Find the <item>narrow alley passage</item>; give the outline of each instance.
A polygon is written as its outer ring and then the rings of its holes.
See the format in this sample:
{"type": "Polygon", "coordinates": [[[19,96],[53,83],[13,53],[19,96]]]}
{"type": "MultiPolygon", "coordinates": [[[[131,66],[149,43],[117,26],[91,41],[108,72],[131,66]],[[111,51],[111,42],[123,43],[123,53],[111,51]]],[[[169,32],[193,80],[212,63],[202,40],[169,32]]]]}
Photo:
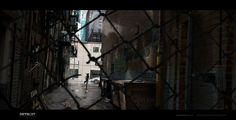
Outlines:
{"type": "Polygon", "coordinates": [[[0,110],[151,110],[155,109],[162,110],[236,110],[236,41],[236,10],[11,10],[0,10],[0,110]]]}
{"type": "MultiPolygon", "coordinates": [[[[85,109],[91,106],[88,110],[113,110],[115,109],[113,105],[109,102],[111,101],[104,101],[106,100],[101,97],[101,90],[98,84],[89,84],[88,86],[88,90],[86,90],[86,88],[85,84],[81,82],[82,83],[69,83],[68,86],[69,90],[72,91],[73,94],[77,100],[80,104],[81,109],[83,108],[85,109]],[[99,102],[94,105],[93,105],[97,100],[101,100],[99,102]]],[[[45,96],[46,102],[49,110],[72,110],[76,110],[78,109],[72,98],[71,98],[65,90],[64,88],[60,87],[57,88],[50,93],[45,96]]]]}

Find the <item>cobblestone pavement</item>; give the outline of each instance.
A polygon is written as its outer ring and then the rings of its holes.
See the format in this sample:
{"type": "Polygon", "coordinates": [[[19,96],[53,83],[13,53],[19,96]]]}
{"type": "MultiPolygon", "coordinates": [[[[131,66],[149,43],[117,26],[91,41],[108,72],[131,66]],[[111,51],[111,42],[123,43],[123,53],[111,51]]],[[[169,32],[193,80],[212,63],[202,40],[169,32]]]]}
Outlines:
{"type": "MultiPolygon", "coordinates": [[[[100,89],[98,86],[98,84],[88,84],[88,90],[85,90],[85,85],[82,83],[71,83],[67,86],[71,92],[75,97],[80,104],[80,107],[85,108],[86,108],[94,103],[98,100],[101,99],[101,94],[100,89]]],[[[61,110],[68,109],[77,110],[77,108],[75,103],[73,100],[63,87],[58,87],[58,88],[54,90],[50,93],[48,93],[45,97],[47,104],[49,110],[61,110]]],[[[106,101],[102,100],[93,106],[88,109],[91,110],[112,110],[114,109],[113,105],[109,102],[104,102],[106,101]]]]}

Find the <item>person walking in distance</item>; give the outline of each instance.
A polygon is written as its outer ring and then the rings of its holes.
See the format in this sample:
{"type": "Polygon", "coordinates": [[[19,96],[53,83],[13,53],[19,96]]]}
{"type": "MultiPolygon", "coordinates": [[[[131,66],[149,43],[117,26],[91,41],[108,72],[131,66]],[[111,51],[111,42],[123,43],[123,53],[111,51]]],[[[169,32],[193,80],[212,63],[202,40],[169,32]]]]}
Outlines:
{"type": "Polygon", "coordinates": [[[87,89],[88,85],[89,75],[87,72],[85,79],[84,84],[86,84],[86,93],[88,91],[88,87],[87,89]]]}

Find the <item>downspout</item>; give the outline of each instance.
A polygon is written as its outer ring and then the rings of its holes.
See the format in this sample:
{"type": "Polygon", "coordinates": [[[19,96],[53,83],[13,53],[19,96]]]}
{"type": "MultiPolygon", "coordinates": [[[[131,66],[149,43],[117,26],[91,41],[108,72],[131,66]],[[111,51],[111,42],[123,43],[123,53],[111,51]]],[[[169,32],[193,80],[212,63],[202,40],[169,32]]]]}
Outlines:
{"type": "MultiPolygon", "coordinates": [[[[157,87],[156,85],[157,93],[157,108],[160,109],[165,109],[165,105],[162,103],[165,103],[165,96],[164,91],[165,93],[164,85],[165,85],[163,81],[166,80],[166,67],[167,66],[163,65],[159,67],[159,71],[161,72],[157,73],[157,87]]],[[[165,54],[163,54],[165,51],[166,50],[165,39],[164,35],[162,35],[163,31],[164,28],[161,26],[163,18],[164,19],[165,19],[163,15],[165,14],[164,11],[159,10],[158,26],[159,25],[160,25],[159,40],[159,42],[157,52],[158,53],[157,56],[157,66],[160,65],[160,64],[165,57],[165,54]]]]}
{"type": "Polygon", "coordinates": [[[13,35],[12,50],[12,54],[11,52],[12,55],[11,60],[12,58],[11,71],[10,83],[9,94],[9,100],[11,104],[12,100],[12,86],[14,71],[14,62],[13,62],[15,58],[15,48],[16,34],[16,24],[14,24],[14,30],[13,28],[14,33],[13,31],[14,35],[13,35]]]}
{"type": "MultiPolygon", "coordinates": [[[[231,56],[227,56],[225,63],[225,75],[224,73],[225,79],[225,91],[224,100],[225,102],[224,109],[228,110],[232,110],[232,100],[233,102],[232,93],[233,95],[232,88],[233,72],[233,68],[234,62],[233,64],[232,58],[229,57],[231,56]]],[[[233,20],[233,18],[229,18],[229,19],[226,23],[226,31],[225,29],[226,33],[225,35],[226,41],[226,51],[229,52],[234,49],[234,32],[235,30],[233,24],[232,26],[233,20]]],[[[233,13],[228,13],[231,14],[233,13]]]]}
{"type": "MultiPolygon", "coordinates": [[[[223,73],[223,69],[222,62],[223,64],[222,59],[222,42],[223,44],[222,39],[222,31],[223,27],[221,26],[223,26],[222,21],[222,10],[220,10],[220,14],[219,18],[220,16],[219,20],[220,19],[219,23],[220,21],[220,25],[219,28],[220,26],[219,33],[219,67],[218,72],[217,76],[218,74],[218,79],[217,84],[216,82],[218,88],[222,91],[224,90],[224,86],[223,79],[224,81],[223,73]]],[[[221,108],[224,103],[222,102],[220,102],[217,109],[221,109],[221,108]]],[[[222,95],[218,94],[218,100],[220,100],[221,96],[222,95]]]]}
{"type": "MultiPolygon", "coordinates": [[[[161,103],[161,96],[160,93],[161,95],[160,89],[161,85],[160,84],[160,74],[157,73],[156,76],[156,108],[160,109],[161,103]]],[[[159,55],[160,49],[160,42],[157,47],[157,65],[160,64],[160,53],[159,55]]],[[[160,25],[160,21],[161,17],[160,18],[161,14],[161,10],[159,10],[158,13],[158,25],[160,25]]],[[[160,40],[161,38],[162,37],[157,38],[160,40]]],[[[159,34],[161,33],[160,31],[159,34]]]]}
{"type": "Polygon", "coordinates": [[[188,36],[187,41],[188,39],[188,44],[187,44],[189,47],[187,51],[187,56],[188,54],[187,59],[187,82],[186,82],[189,87],[188,86],[187,95],[187,104],[186,108],[191,110],[192,108],[192,59],[193,61],[192,57],[193,49],[192,41],[193,43],[192,38],[192,11],[189,11],[188,16],[188,36]]]}
{"type": "MultiPolygon", "coordinates": [[[[174,91],[178,92],[177,91],[178,77],[178,71],[179,63],[178,65],[179,59],[179,55],[180,55],[178,52],[176,56],[175,54],[175,67],[174,82],[174,91]]],[[[176,21],[176,28],[177,32],[176,30],[177,39],[175,39],[175,41],[177,48],[176,50],[180,49],[179,48],[179,38],[178,40],[179,36],[179,27],[180,29],[179,25],[180,21],[179,23],[179,16],[176,21]]],[[[176,110],[177,108],[177,97],[176,93],[173,97],[173,109],[176,110]]]]}

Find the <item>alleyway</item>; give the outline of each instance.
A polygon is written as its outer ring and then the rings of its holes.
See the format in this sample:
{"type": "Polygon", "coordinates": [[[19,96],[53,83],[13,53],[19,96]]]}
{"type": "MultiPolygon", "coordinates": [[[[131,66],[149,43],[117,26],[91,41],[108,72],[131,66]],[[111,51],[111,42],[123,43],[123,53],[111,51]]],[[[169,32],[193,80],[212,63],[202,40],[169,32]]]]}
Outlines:
{"type": "Polygon", "coordinates": [[[236,110],[236,104],[236,11],[234,10],[16,10],[12,11],[8,10],[0,10],[0,59],[0,109],[13,110],[80,110],[84,109],[89,110],[151,110],[155,109],[162,110],[236,110]],[[96,81],[101,81],[102,91],[103,95],[111,100],[103,99],[101,95],[101,90],[96,81]],[[84,81],[95,82],[89,83],[87,91],[84,81]]]}
{"type": "MultiPolygon", "coordinates": [[[[76,98],[79,103],[81,108],[86,108],[91,105],[95,103],[97,100],[101,99],[101,94],[100,89],[98,86],[98,84],[88,84],[88,90],[86,93],[86,89],[84,84],[82,83],[70,83],[68,86],[68,87],[72,93],[76,98]]],[[[76,104],[75,103],[68,93],[67,93],[63,87],[58,87],[58,88],[54,90],[50,93],[45,96],[46,102],[47,100],[47,105],[49,110],[61,110],[65,109],[69,107],[70,110],[70,108],[73,110],[77,110],[76,104]]],[[[109,102],[105,102],[103,99],[96,104],[87,110],[110,110],[114,109],[112,104],[109,102]]]]}

